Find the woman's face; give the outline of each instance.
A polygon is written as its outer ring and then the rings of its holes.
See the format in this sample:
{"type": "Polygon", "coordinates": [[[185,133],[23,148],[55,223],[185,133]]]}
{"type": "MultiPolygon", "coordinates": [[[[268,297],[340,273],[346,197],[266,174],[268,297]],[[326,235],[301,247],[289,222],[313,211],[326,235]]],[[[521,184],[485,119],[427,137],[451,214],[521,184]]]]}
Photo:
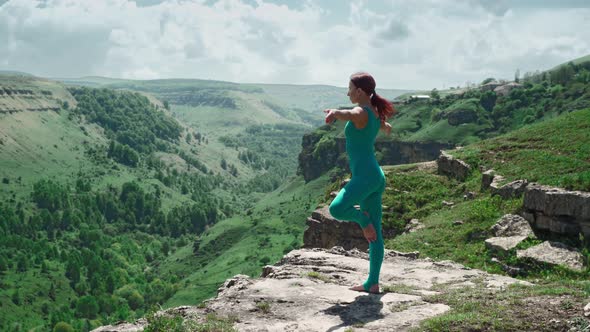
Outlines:
{"type": "Polygon", "coordinates": [[[359,92],[360,89],[356,87],[352,81],[349,81],[349,85],[348,94],[347,94],[349,98],[352,103],[356,103],[358,102],[358,98],[359,92]]]}

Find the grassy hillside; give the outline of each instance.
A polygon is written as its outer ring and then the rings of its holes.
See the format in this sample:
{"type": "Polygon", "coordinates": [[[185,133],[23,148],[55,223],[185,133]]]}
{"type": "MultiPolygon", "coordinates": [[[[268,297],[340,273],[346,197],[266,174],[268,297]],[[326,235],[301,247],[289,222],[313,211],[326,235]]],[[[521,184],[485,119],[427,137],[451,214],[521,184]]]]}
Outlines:
{"type": "MultiPolygon", "coordinates": [[[[470,163],[476,169],[464,183],[435,174],[435,169],[425,169],[404,165],[387,168],[387,190],[384,197],[384,223],[396,228],[399,234],[410,219],[418,218],[425,227],[412,233],[406,233],[386,240],[386,248],[402,251],[419,251],[422,257],[430,257],[435,260],[450,260],[493,273],[506,274],[501,266],[491,259],[495,256],[484,246],[484,240],[492,236],[490,229],[503,214],[520,212],[523,198],[503,200],[480,190],[481,174],[477,167],[493,168],[510,180],[525,178],[542,184],[564,186],[573,189],[590,191],[589,173],[590,169],[590,108],[562,115],[538,124],[529,125],[508,134],[473,144],[452,153],[470,163]],[[475,192],[475,200],[463,200],[463,193],[475,192]],[[452,206],[443,205],[442,200],[454,202],[452,206]]],[[[590,294],[590,268],[580,273],[560,267],[539,266],[529,267],[519,278],[535,283],[537,287],[513,287],[493,296],[481,288],[457,290],[441,285],[439,294],[432,299],[450,304],[453,308],[450,312],[423,323],[421,327],[427,330],[519,330],[524,327],[528,330],[545,330],[544,324],[548,319],[546,315],[576,322],[582,328],[588,328],[590,321],[582,317],[579,309],[585,305],[590,294]],[[548,309],[537,306],[536,301],[551,296],[557,301],[567,299],[568,307],[553,313],[542,313],[548,309]]],[[[560,237],[539,233],[537,239],[524,241],[517,249],[525,249],[546,240],[558,240],[576,248],[590,260],[590,243],[587,239],[572,237],[560,237]]],[[[515,266],[523,266],[513,250],[501,260],[515,266]]]]}
{"type": "Polygon", "coordinates": [[[164,110],[141,94],[108,90],[76,89],[66,90],[60,84],[28,78],[7,80],[2,84],[15,90],[50,91],[38,100],[36,94],[25,94],[27,103],[41,103],[64,95],[55,110],[31,111],[24,109],[0,113],[0,198],[0,272],[3,286],[0,290],[0,330],[30,329],[36,327],[49,331],[60,321],[68,322],[77,330],[84,330],[116,320],[142,316],[150,306],[165,302],[179,287],[174,276],[164,278],[143,273],[166,259],[167,255],[191,242],[191,237],[204,231],[205,227],[238,210],[247,197],[232,205],[227,204],[220,193],[235,191],[235,183],[225,181],[221,175],[212,174],[201,161],[198,140],[188,140],[188,129],[181,126],[164,110]]]}
{"type": "Polygon", "coordinates": [[[518,179],[524,179],[549,185],[563,187],[574,190],[590,191],[590,109],[586,109],[569,113],[544,122],[528,126],[505,135],[468,146],[452,153],[476,168],[480,167],[491,168],[506,177],[506,182],[518,179]]]}
{"type": "Polygon", "coordinates": [[[302,245],[302,239],[306,219],[316,207],[324,192],[328,179],[324,176],[306,184],[300,177],[291,178],[275,191],[266,195],[249,210],[244,213],[222,221],[214,225],[199,237],[193,244],[178,251],[157,268],[158,274],[179,276],[182,287],[172,298],[165,303],[164,307],[172,307],[182,305],[195,305],[215,295],[218,287],[228,278],[238,274],[245,274],[255,277],[260,275],[262,266],[276,262],[287,252],[302,245]]]}

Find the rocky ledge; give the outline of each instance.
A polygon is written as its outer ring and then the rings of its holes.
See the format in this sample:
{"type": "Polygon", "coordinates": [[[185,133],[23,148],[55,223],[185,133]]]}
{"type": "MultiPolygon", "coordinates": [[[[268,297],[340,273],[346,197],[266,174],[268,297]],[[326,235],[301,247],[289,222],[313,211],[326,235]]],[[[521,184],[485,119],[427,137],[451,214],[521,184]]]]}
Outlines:
{"type": "MultiPolygon", "coordinates": [[[[170,309],[162,313],[181,315],[186,319],[198,320],[207,315],[213,313],[220,317],[234,317],[234,328],[240,331],[344,331],[353,326],[355,331],[405,331],[417,326],[422,321],[450,310],[450,306],[430,300],[426,301],[427,296],[436,294],[442,290],[458,287],[483,286],[491,290],[500,290],[512,283],[529,284],[509,277],[489,274],[479,270],[471,269],[449,261],[435,262],[429,259],[418,259],[413,255],[406,255],[386,250],[381,276],[382,286],[386,292],[379,294],[360,293],[347,289],[352,285],[360,283],[366,278],[368,266],[367,253],[354,249],[348,251],[339,246],[331,249],[314,248],[294,250],[286,255],[275,265],[265,267],[260,278],[255,279],[242,275],[238,275],[228,280],[220,287],[216,298],[206,301],[205,306],[197,307],[184,306],[170,309]]],[[[141,331],[146,327],[147,321],[143,319],[131,324],[126,323],[98,328],[94,332],[119,331],[141,331]]]]}

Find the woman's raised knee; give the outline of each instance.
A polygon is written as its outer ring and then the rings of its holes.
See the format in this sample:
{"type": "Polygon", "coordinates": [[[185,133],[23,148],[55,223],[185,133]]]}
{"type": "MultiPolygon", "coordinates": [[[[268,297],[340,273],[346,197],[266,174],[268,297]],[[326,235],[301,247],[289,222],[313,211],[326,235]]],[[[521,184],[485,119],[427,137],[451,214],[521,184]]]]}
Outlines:
{"type": "Polygon", "coordinates": [[[332,217],[336,218],[337,219],[343,219],[343,215],[346,207],[342,204],[340,202],[334,201],[330,204],[329,209],[329,211],[332,217]]]}

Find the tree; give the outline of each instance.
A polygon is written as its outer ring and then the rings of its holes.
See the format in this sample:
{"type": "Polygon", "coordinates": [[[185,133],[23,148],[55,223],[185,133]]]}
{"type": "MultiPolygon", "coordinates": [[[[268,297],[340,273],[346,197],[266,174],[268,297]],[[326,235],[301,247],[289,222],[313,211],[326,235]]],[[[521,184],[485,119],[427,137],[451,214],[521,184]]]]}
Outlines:
{"type": "Polygon", "coordinates": [[[59,322],[54,326],[53,331],[54,332],[73,332],[75,331],[73,327],[67,323],[65,322],[59,322]]]}
{"type": "Polygon", "coordinates": [[[481,95],[480,100],[480,104],[487,112],[491,112],[493,109],[495,105],[497,97],[496,93],[492,91],[487,91],[481,95]]]}
{"type": "Polygon", "coordinates": [[[520,71],[518,68],[515,73],[515,77],[514,81],[517,83],[519,83],[520,77],[520,71]]]}
{"type": "Polygon", "coordinates": [[[481,84],[482,85],[484,85],[491,82],[495,81],[495,78],[491,77],[484,79],[481,84]]]}
{"type": "Polygon", "coordinates": [[[78,313],[81,317],[89,319],[93,319],[97,316],[99,308],[98,304],[93,296],[82,296],[78,301],[76,307],[78,313]]]}
{"type": "Polygon", "coordinates": [[[430,96],[434,104],[438,104],[440,101],[440,94],[436,88],[432,89],[430,96]]]}

